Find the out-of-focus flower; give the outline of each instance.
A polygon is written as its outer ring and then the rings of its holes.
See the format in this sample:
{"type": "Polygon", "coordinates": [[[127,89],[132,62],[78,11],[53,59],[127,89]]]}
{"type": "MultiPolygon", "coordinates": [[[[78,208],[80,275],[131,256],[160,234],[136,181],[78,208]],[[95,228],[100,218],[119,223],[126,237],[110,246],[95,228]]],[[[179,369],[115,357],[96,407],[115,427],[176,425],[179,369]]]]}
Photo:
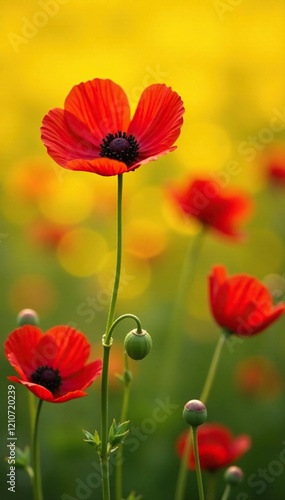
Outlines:
{"type": "MultiPolygon", "coordinates": [[[[251,440],[249,436],[245,434],[234,437],[229,429],[224,425],[217,423],[204,423],[198,430],[198,444],[200,463],[202,469],[210,471],[214,471],[218,469],[229,465],[243,455],[251,446],[251,440]]],[[[189,430],[181,434],[178,439],[176,445],[177,452],[179,457],[182,458],[184,453],[187,437],[189,430]]],[[[193,448],[190,451],[188,459],[188,467],[191,469],[195,469],[195,462],[193,448]]]]}
{"type": "Polygon", "coordinates": [[[209,278],[209,297],[212,314],[219,325],[229,333],[238,335],[242,337],[249,337],[258,333],[265,329],[284,313],[285,309],[285,303],[280,303],[274,306],[272,297],[267,288],[254,277],[244,274],[238,274],[233,276],[227,277],[226,270],[223,266],[217,266],[213,268],[209,278]]]}
{"type": "Polygon", "coordinates": [[[51,328],[45,335],[38,327],[31,325],[25,325],[13,331],[4,344],[6,357],[17,372],[19,376],[8,376],[9,380],[19,383],[25,386],[40,399],[50,402],[59,403],[87,395],[84,391],[101,373],[102,363],[100,359],[86,364],[90,353],[90,344],[82,333],[68,326],[58,326],[51,328]]]}
{"type": "Polygon", "coordinates": [[[235,384],[237,388],[242,394],[246,396],[264,399],[272,399],[282,392],[282,387],[283,385],[280,373],[277,367],[267,358],[263,356],[251,356],[238,362],[235,371],[235,384]]]}
{"type": "Polygon", "coordinates": [[[72,170],[79,170],[91,172],[106,176],[118,175],[132,170],[177,148],[173,145],[179,135],[183,120],[182,116],[184,112],[182,100],[172,89],[163,84],[154,84],[146,88],[142,94],[133,118],[130,118],[130,108],[127,96],[121,87],[110,80],[96,79],[74,86],[65,100],[64,109],[57,108],[53,109],[44,117],[41,132],[42,140],[46,147],[49,155],[62,167],[72,170]]]}
{"type": "Polygon", "coordinates": [[[264,165],[265,173],[267,180],[271,185],[285,187],[285,150],[284,146],[282,147],[278,147],[271,149],[266,153],[262,159],[264,165]]]}
{"type": "Polygon", "coordinates": [[[68,229],[64,226],[53,223],[46,220],[37,220],[29,227],[28,234],[32,241],[37,245],[50,249],[55,249],[57,245],[61,239],[66,233],[68,229]]]}
{"type": "Polygon", "coordinates": [[[181,187],[171,187],[169,190],[170,195],[184,216],[192,218],[193,217],[200,221],[203,225],[235,239],[241,239],[242,235],[237,228],[238,224],[248,217],[252,209],[252,202],[248,196],[242,193],[220,187],[217,183],[211,180],[199,178],[183,184],[181,187]]]}

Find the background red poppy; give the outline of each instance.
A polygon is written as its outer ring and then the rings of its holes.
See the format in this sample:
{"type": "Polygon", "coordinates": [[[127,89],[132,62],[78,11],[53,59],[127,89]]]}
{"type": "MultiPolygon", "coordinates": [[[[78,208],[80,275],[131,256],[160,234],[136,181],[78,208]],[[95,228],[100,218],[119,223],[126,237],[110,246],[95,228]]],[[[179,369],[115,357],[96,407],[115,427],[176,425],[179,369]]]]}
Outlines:
{"type": "MultiPolygon", "coordinates": [[[[220,468],[228,466],[242,456],[245,452],[249,450],[251,446],[251,440],[249,436],[245,434],[234,437],[229,429],[224,425],[217,423],[205,423],[198,428],[198,444],[200,464],[201,468],[210,471],[214,471],[220,468]]],[[[177,453],[182,459],[188,432],[186,431],[177,439],[177,453]]],[[[195,466],[195,462],[193,448],[189,454],[188,467],[194,470],[195,466]]]]}
{"type": "Polygon", "coordinates": [[[250,276],[241,274],[227,277],[225,268],[222,266],[217,266],[213,268],[209,278],[209,297],[212,314],[219,325],[229,332],[244,337],[249,337],[263,331],[282,315],[285,310],[285,303],[280,303],[274,307],[272,297],[266,287],[255,278],[250,276]]]}
{"type": "Polygon", "coordinates": [[[235,239],[241,239],[242,235],[239,228],[240,224],[248,217],[252,209],[252,202],[248,195],[237,190],[222,188],[218,183],[206,178],[198,178],[185,182],[180,188],[174,187],[169,189],[170,195],[182,213],[188,218],[194,218],[198,220],[206,227],[210,228],[235,239]]]}

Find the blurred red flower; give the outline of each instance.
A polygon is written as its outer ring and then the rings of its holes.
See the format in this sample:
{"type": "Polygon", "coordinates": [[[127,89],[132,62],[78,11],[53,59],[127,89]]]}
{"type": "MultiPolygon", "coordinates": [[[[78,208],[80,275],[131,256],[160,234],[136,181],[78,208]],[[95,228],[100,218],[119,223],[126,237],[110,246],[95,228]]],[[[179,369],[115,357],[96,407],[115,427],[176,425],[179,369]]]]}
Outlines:
{"type": "MultiPolygon", "coordinates": [[[[231,432],[226,426],[216,423],[206,423],[198,428],[198,444],[200,465],[203,470],[214,471],[218,469],[229,465],[243,455],[251,446],[251,440],[249,436],[245,434],[234,437],[231,432]]],[[[176,445],[178,456],[182,459],[184,452],[188,431],[181,433],[178,439],[176,445]]],[[[195,469],[195,461],[193,447],[190,451],[188,462],[188,467],[191,469],[195,469]]]]}
{"type": "Polygon", "coordinates": [[[241,233],[237,230],[236,225],[244,219],[250,214],[252,207],[252,203],[248,196],[239,192],[222,188],[214,181],[207,179],[196,179],[185,184],[179,188],[170,188],[170,195],[182,213],[188,217],[193,217],[197,219],[204,225],[233,238],[238,239],[242,237],[241,233]]]}
{"type": "Polygon", "coordinates": [[[83,334],[68,326],[58,326],[51,328],[45,335],[37,326],[25,325],[14,330],[9,336],[4,345],[6,358],[19,374],[19,376],[8,376],[9,380],[19,383],[25,386],[40,399],[50,402],[59,403],[87,395],[84,391],[101,372],[102,362],[98,359],[88,364],[86,362],[90,353],[90,345],[83,334]]]}
{"type": "Polygon", "coordinates": [[[266,179],[272,186],[280,187],[278,186],[285,187],[285,149],[283,144],[276,145],[274,147],[270,148],[261,156],[260,161],[263,165],[266,179]]]}
{"type": "Polygon", "coordinates": [[[283,382],[281,374],[277,366],[269,359],[263,356],[250,356],[250,357],[240,360],[235,367],[234,379],[236,388],[244,395],[251,398],[253,397],[263,399],[273,399],[282,393],[283,386],[283,382]]]}
{"type": "Polygon", "coordinates": [[[265,329],[285,312],[285,303],[280,303],[274,306],[272,297],[266,287],[255,278],[244,274],[239,274],[228,277],[226,275],[226,269],[222,266],[217,266],[213,268],[209,278],[209,297],[211,309],[213,315],[218,324],[230,333],[238,335],[242,337],[249,337],[258,333],[265,329]]]}
{"type": "Polygon", "coordinates": [[[154,84],[145,89],[141,97],[132,120],[130,118],[130,106],[126,95],[121,87],[110,80],[96,79],[74,86],[68,95],[65,101],[64,109],[54,108],[44,117],[41,132],[42,140],[46,147],[49,155],[62,167],[72,170],[79,170],[91,172],[106,176],[121,174],[132,170],[177,148],[173,145],[179,135],[183,120],[182,116],[184,112],[182,100],[172,89],[163,84],[154,84]]]}

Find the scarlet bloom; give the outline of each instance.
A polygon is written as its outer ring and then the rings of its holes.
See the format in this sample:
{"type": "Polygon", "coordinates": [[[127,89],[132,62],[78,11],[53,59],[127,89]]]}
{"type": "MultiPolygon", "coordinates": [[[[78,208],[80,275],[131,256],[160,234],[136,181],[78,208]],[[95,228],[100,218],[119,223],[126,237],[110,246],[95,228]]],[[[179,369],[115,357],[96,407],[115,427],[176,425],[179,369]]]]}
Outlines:
{"type": "Polygon", "coordinates": [[[207,179],[198,178],[185,184],[179,188],[170,188],[170,195],[182,213],[188,217],[194,217],[204,225],[235,239],[240,239],[242,235],[238,230],[236,226],[241,222],[249,215],[252,208],[252,204],[249,198],[245,194],[222,188],[214,181],[207,179]]]}
{"type": "Polygon", "coordinates": [[[285,187],[285,150],[284,145],[281,144],[269,149],[262,155],[260,162],[263,163],[266,179],[272,186],[277,187],[285,187]]]}
{"type": "Polygon", "coordinates": [[[249,337],[258,333],[265,329],[285,312],[285,303],[280,303],[274,306],[272,298],[267,288],[254,277],[244,274],[238,274],[233,276],[227,277],[226,270],[223,266],[217,266],[213,268],[209,278],[209,297],[211,309],[213,315],[218,324],[230,333],[238,335],[242,337],[249,337]]]}
{"type": "MultiPolygon", "coordinates": [[[[245,434],[234,437],[229,429],[223,425],[215,423],[204,423],[198,430],[198,444],[200,464],[201,468],[213,472],[220,468],[227,466],[242,456],[251,446],[251,440],[249,436],[245,434]]],[[[188,431],[181,433],[178,439],[176,445],[178,455],[181,459],[184,453],[188,432],[188,431]]],[[[190,451],[188,459],[188,468],[195,469],[195,461],[193,447],[190,451]]]]}
{"type": "Polygon", "coordinates": [[[41,132],[42,140],[49,154],[55,162],[66,169],[92,172],[104,176],[118,175],[132,170],[177,148],[173,145],[179,135],[183,120],[182,116],[184,112],[182,100],[172,89],[163,84],[154,84],[146,88],[142,94],[133,118],[130,118],[130,107],[127,96],[121,87],[110,80],[96,79],[74,86],[65,100],[64,109],[57,108],[53,109],[44,117],[41,132]]]}
{"type": "Polygon", "coordinates": [[[25,386],[40,399],[50,402],[59,403],[87,395],[84,391],[94,380],[101,373],[102,363],[99,359],[87,364],[86,363],[90,353],[90,344],[82,333],[68,326],[58,326],[51,328],[45,335],[38,327],[31,325],[24,325],[11,333],[4,345],[6,358],[15,369],[20,376],[8,376],[9,380],[19,383],[25,386]]]}
{"type": "Polygon", "coordinates": [[[269,163],[267,171],[268,178],[271,183],[275,185],[280,186],[280,185],[285,186],[285,162],[283,158],[283,162],[279,162],[277,161],[269,163]]]}

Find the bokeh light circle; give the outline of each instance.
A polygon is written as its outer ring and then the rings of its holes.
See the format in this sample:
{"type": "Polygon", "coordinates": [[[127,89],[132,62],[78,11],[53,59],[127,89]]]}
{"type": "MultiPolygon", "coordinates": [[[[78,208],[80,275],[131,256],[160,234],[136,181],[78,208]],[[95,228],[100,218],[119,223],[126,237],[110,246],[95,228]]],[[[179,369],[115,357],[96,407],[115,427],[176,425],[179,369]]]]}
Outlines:
{"type": "MultiPolygon", "coordinates": [[[[120,300],[127,300],[135,298],[143,294],[147,289],[151,280],[151,270],[148,262],[138,258],[126,251],[125,250],[121,268],[121,276],[119,290],[119,294],[120,300]]],[[[116,256],[116,251],[112,251],[106,254],[100,271],[98,275],[98,281],[100,286],[102,287],[101,292],[105,292],[106,296],[110,295],[113,287],[116,256]]]]}
{"type": "Polygon", "coordinates": [[[52,192],[45,196],[43,195],[40,200],[39,205],[42,212],[47,219],[60,224],[76,224],[84,220],[91,212],[93,208],[94,198],[94,192],[91,184],[90,186],[86,178],[86,180],[77,173],[72,172],[72,177],[69,172],[65,172],[62,168],[63,172],[63,176],[55,180],[52,192]]]}
{"type": "Polygon", "coordinates": [[[67,232],[60,240],[57,249],[57,256],[61,265],[66,271],[72,275],[80,277],[87,277],[95,274],[100,270],[104,256],[108,251],[107,243],[101,234],[88,228],[77,228],[67,232]]]}

